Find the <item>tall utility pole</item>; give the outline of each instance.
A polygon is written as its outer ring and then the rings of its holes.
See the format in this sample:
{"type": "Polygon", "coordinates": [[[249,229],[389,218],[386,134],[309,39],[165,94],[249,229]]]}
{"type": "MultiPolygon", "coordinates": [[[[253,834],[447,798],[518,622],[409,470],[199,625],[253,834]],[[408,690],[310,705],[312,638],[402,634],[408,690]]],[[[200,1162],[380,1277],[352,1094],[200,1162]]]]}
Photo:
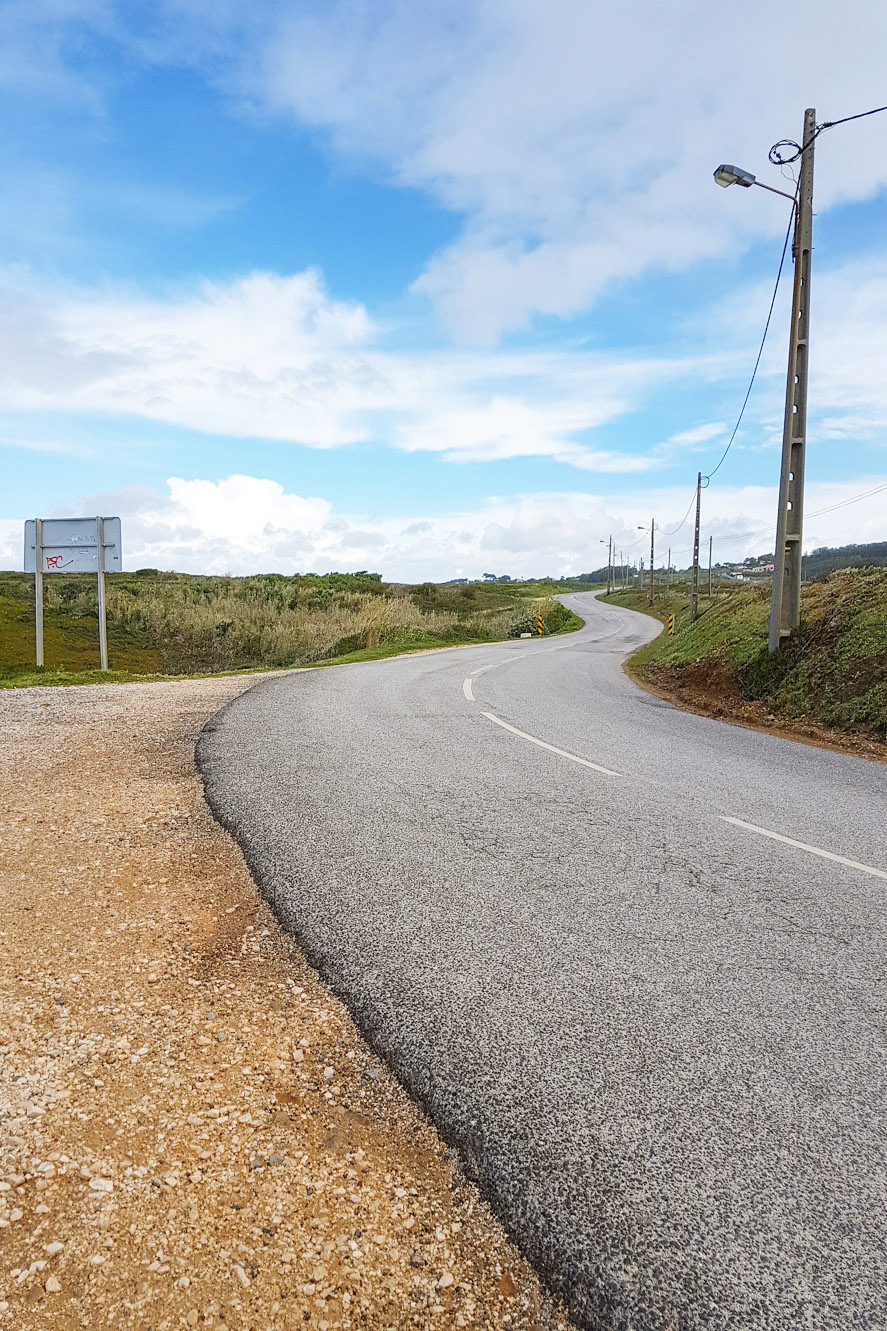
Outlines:
{"type": "Polygon", "coordinates": [[[654,599],[654,554],[655,532],[655,519],[651,524],[650,574],[649,586],[647,602],[651,607],[654,599]]]}
{"type": "Polygon", "coordinates": [[[794,278],[778,514],[769,629],[769,651],[773,653],[800,623],[804,480],[806,442],[809,313],[813,211],[812,207],[815,122],[815,109],[807,109],[805,113],[793,250],[794,278]]]}
{"type": "Polygon", "coordinates": [[[690,613],[690,623],[695,622],[698,614],[699,555],[702,476],[700,471],[697,478],[696,504],[693,555],[693,564],[691,582],[690,613]]]}
{"type": "Polygon", "coordinates": [[[608,583],[607,594],[609,595],[614,588],[614,571],[613,566],[614,562],[613,551],[613,539],[611,534],[608,540],[608,583]]]}
{"type": "Polygon", "coordinates": [[[667,589],[670,588],[671,576],[671,547],[668,548],[666,578],[666,585],[667,589]]]}

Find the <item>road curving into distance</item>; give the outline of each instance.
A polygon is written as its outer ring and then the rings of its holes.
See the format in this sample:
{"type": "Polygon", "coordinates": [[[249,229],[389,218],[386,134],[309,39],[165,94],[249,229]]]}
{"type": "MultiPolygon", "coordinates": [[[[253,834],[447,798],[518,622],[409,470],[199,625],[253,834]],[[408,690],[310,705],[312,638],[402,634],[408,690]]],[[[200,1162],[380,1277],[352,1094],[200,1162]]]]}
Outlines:
{"type": "Polygon", "coordinates": [[[211,806],[239,842],[266,896],[412,1092],[420,1098],[510,1230],[583,1327],[625,1331],[874,1331],[887,1326],[883,921],[887,886],[886,767],[681,711],[635,687],[620,668],[624,657],[659,630],[653,620],[583,594],[564,598],[587,622],[577,634],[449,650],[291,675],[260,683],[215,717],[200,739],[199,758],[211,806]]]}

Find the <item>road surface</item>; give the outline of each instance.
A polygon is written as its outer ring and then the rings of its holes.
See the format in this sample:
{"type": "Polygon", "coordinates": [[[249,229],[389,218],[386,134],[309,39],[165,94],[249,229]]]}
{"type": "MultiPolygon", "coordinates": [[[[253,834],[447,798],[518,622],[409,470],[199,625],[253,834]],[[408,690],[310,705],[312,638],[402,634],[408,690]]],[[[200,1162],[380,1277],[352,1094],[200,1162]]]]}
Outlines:
{"type": "Polygon", "coordinates": [[[297,674],[260,684],[219,714],[202,737],[199,756],[211,804],[238,839],[265,894],[409,1088],[420,1098],[506,1224],[583,1327],[645,1331],[845,1331],[887,1328],[883,925],[887,878],[887,768],[683,712],[636,688],[620,669],[625,656],[659,629],[650,619],[580,594],[566,599],[588,622],[578,634],[457,649],[297,674]]]}

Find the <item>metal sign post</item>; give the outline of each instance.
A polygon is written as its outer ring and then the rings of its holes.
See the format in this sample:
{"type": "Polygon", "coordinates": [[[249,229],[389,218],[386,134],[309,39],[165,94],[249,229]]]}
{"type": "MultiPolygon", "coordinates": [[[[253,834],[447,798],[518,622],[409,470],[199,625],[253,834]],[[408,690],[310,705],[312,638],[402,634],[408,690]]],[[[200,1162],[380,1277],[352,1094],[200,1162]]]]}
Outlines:
{"type": "Polygon", "coordinates": [[[97,573],[100,664],[101,671],[108,670],[107,627],[105,570],[120,571],[122,566],[121,547],[121,523],[118,517],[96,518],[34,519],[26,522],[24,537],[24,570],[35,574],[36,661],[38,669],[44,666],[43,601],[43,576],[47,573],[69,573],[92,572],[97,573]]]}
{"type": "MultiPolygon", "coordinates": [[[[43,519],[35,519],[35,609],[36,657],[37,668],[42,670],[44,663],[43,587],[43,519]]],[[[27,567],[27,528],[26,530],[26,569],[27,567]]]]}
{"type": "Polygon", "coordinates": [[[97,557],[98,609],[100,658],[100,669],[106,672],[108,668],[107,629],[106,614],[105,577],[104,518],[96,517],[96,553],[97,557]]]}

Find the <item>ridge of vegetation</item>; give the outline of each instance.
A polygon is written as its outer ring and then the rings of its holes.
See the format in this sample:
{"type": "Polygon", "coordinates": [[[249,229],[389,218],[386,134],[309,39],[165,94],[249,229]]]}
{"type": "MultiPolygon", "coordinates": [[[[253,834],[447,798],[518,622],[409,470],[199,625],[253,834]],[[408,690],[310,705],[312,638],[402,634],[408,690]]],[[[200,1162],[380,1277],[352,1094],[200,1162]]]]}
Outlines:
{"type": "Polygon", "coordinates": [[[398,585],[383,583],[378,573],[220,577],[144,571],[106,575],[110,671],[97,671],[98,637],[95,576],[63,575],[44,578],[44,671],[34,669],[34,576],[20,573],[0,573],[0,687],[127,681],[275,669],[366,660],[419,649],[498,640],[536,630],[536,616],[542,616],[543,634],[568,632],[580,626],[580,619],[551,596],[561,585],[549,582],[398,585]]]}
{"type": "Polygon", "coordinates": [[[802,585],[800,627],[775,655],[767,651],[770,587],[730,583],[716,586],[711,600],[701,595],[697,623],[690,624],[688,583],[673,581],[670,587],[657,586],[653,607],[648,607],[646,590],[633,589],[612,594],[609,601],[651,614],[662,621],[675,614],[675,635],[662,634],[632,657],[628,668],[638,679],[675,698],[710,713],[766,725],[782,722],[795,726],[811,726],[844,737],[884,745],[887,740],[887,570],[882,568],[842,569],[802,585]]]}

